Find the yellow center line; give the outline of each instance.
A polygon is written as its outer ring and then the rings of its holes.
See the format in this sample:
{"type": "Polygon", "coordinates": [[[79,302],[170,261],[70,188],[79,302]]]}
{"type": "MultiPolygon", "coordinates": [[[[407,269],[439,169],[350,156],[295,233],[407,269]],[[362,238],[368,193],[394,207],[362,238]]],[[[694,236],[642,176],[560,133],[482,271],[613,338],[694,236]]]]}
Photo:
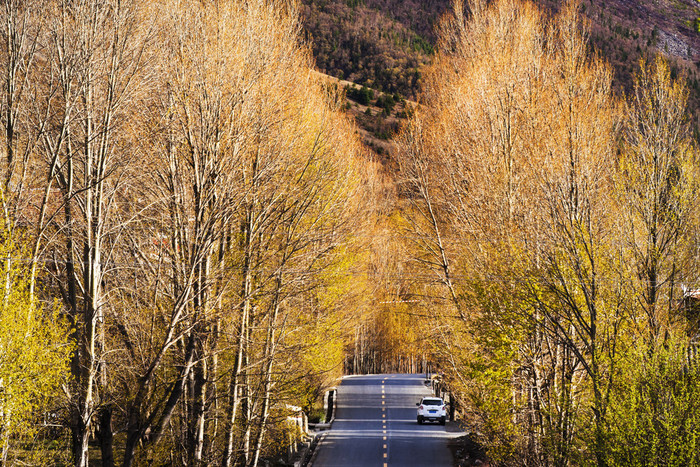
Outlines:
{"type": "Polygon", "coordinates": [[[385,452],[383,457],[386,458],[388,457],[388,454],[386,453],[385,452]]]}
{"type": "Polygon", "coordinates": [[[387,444],[384,444],[383,447],[383,449],[387,449],[387,444]]]}

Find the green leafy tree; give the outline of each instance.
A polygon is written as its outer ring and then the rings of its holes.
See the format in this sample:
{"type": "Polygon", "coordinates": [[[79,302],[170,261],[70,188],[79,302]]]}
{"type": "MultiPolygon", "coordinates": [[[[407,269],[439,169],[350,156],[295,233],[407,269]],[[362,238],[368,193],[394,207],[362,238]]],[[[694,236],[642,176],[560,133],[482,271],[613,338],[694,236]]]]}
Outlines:
{"type": "Polygon", "coordinates": [[[638,466],[653,465],[682,466],[700,465],[700,406],[697,402],[700,397],[700,366],[697,361],[689,357],[692,353],[685,336],[673,336],[668,339],[667,344],[650,352],[647,346],[630,349],[626,356],[624,365],[611,399],[608,434],[608,465],[638,466]]]}
{"type": "Polygon", "coordinates": [[[12,464],[18,461],[40,464],[49,458],[50,454],[44,451],[44,445],[35,441],[40,439],[42,423],[55,418],[47,415],[48,410],[54,413],[61,386],[67,381],[72,347],[68,343],[68,327],[59,314],[56,307],[42,307],[40,302],[31,299],[30,291],[28,263],[23,261],[23,249],[9,238],[5,238],[0,245],[0,261],[3,277],[3,291],[0,306],[0,444],[2,465],[12,464]]]}

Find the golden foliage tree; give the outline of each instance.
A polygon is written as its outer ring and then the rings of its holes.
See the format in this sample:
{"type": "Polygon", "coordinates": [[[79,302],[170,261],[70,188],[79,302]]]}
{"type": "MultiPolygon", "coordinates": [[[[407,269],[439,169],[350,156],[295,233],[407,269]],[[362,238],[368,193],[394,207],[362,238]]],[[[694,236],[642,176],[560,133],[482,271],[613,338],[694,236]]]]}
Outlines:
{"type": "Polygon", "coordinates": [[[71,320],[71,379],[65,386],[74,465],[85,466],[90,460],[91,442],[99,441],[102,465],[181,461],[189,464],[258,465],[262,456],[275,455],[267,434],[285,431],[286,402],[302,405],[342,368],[342,350],[351,320],[344,303],[362,307],[364,297],[348,283],[359,261],[362,223],[356,220],[370,170],[361,157],[353,126],[339,113],[340,101],[312,70],[309,49],[301,42],[296,2],[256,0],[242,2],[39,0],[32,2],[9,2],[3,8],[2,74],[8,84],[1,97],[3,126],[2,207],[9,231],[20,225],[30,244],[30,299],[61,297],[62,313],[71,320]],[[320,357],[307,349],[312,343],[330,352],[320,357]],[[306,334],[319,334],[315,341],[304,339],[306,334]]]}
{"type": "Polygon", "coordinates": [[[454,3],[454,10],[442,22],[440,50],[426,79],[423,106],[401,136],[401,170],[416,264],[436,277],[431,286],[437,318],[447,325],[437,331],[438,355],[447,366],[453,390],[461,394],[462,402],[483,416],[479,425],[495,459],[507,460],[523,452],[523,462],[565,464],[590,459],[605,464],[609,400],[625,370],[622,355],[631,343],[633,322],[658,339],[660,329],[668,330],[677,280],[684,275],[681,254],[691,220],[693,156],[683,121],[684,91],[680,84],[672,82],[661,58],[653,67],[642,66],[630,112],[622,114],[620,101],[612,94],[610,66],[588,50],[586,25],[575,2],[565,5],[556,17],[549,19],[528,2],[505,0],[493,2],[454,3]],[[635,266],[639,282],[631,285],[629,273],[635,266]],[[617,145],[624,133],[623,149],[617,145]]]}

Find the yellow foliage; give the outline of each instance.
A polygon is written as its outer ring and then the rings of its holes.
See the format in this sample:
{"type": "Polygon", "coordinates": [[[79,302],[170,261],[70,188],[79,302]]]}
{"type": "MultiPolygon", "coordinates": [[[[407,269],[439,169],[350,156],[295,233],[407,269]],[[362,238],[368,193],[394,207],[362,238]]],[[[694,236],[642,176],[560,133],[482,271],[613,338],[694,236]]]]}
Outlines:
{"type": "MultiPolygon", "coordinates": [[[[31,439],[41,427],[43,422],[59,423],[48,412],[56,412],[60,387],[68,380],[68,365],[73,348],[68,342],[69,328],[59,313],[57,306],[43,307],[29,295],[28,272],[27,264],[15,260],[22,257],[22,249],[6,238],[0,246],[0,256],[2,260],[3,292],[0,303],[0,441],[4,463],[13,455],[12,449],[31,439]]],[[[33,449],[43,449],[40,445],[33,449]]]]}

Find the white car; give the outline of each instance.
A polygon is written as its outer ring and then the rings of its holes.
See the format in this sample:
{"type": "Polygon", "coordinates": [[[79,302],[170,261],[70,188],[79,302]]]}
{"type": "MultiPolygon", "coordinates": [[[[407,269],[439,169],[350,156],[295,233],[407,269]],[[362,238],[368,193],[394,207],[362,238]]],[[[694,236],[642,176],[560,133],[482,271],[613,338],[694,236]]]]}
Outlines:
{"type": "Polygon", "coordinates": [[[444,402],[441,398],[435,397],[425,397],[416,405],[418,406],[417,413],[417,420],[418,424],[422,424],[425,421],[438,421],[441,425],[445,425],[447,413],[446,412],[446,407],[444,402]]]}

